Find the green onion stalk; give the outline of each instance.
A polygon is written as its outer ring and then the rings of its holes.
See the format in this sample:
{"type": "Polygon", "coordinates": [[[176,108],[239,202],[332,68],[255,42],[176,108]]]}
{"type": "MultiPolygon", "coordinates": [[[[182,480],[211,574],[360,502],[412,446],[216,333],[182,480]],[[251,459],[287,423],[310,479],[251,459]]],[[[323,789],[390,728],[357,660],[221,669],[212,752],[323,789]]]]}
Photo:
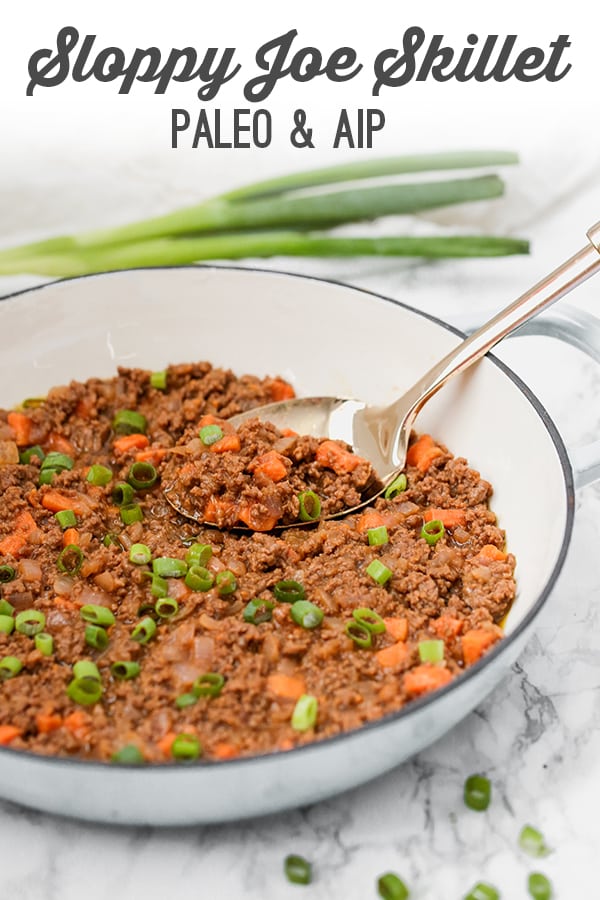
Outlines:
{"type": "Polygon", "coordinates": [[[504,194],[504,184],[497,175],[422,181],[381,182],[382,178],[419,172],[517,163],[516,155],[503,152],[472,152],[398,157],[365,161],[289,175],[241,188],[168,214],[113,228],[50,239],[0,251],[0,275],[23,273],[54,276],[69,276],[141,266],[171,266],[212,259],[237,259],[245,257],[294,256],[420,256],[429,258],[504,255],[528,252],[526,241],[493,236],[373,237],[332,236],[326,229],[349,223],[371,220],[386,216],[417,213],[460,203],[494,199],[504,194]],[[376,184],[361,184],[368,179],[380,179],[376,184]],[[323,187],[343,184],[332,190],[323,187]]]}

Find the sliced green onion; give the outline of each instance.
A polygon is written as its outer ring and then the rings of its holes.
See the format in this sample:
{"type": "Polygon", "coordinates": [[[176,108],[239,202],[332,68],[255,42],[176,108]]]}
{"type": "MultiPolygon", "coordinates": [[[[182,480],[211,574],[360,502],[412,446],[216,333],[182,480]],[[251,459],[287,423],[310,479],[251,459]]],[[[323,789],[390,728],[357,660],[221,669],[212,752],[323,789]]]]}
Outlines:
{"type": "Polygon", "coordinates": [[[152,558],[152,554],[150,548],[146,545],[142,543],[135,543],[130,547],[129,558],[130,562],[137,565],[142,565],[150,563],[152,558]]]}
{"type": "Polygon", "coordinates": [[[442,538],[445,532],[444,526],[441,520],[434,520],[424,523],[420,535],[429,545],[433,545],[442,538]]]}
{"type": "Polygon", "coordinates": [[[112,545],[121,546],[119,539],[117,534],[113,533],[108,533],[102,538],[102,543],[106,548],[112,545]]]}
{"type": "Polygon", "coordinates": [[[213,553],[212,547],[208,544],[194,543],[188,548],[185,559],[189,566],[197,566],[204,567],[212,557],[213,553]]]}
{"type": "Polygon", "coordinates": [[[188,692],[178,696],[175,701],[176,707],[180,709],[186,708],[193,705],[197,703],[197,697],[192,693],[188,692]]]}
{"type": "Polygon", "coordinates": [[[158,478],[158,474],[156,469],[151,463],[144,461],[134,462],[129,471],[127,477],[127,482],[137,490],[149,489],[154,486],[158,478]]]}
{"type": "Polygon", "coordinates": [[[166,598],[168,595],[168,582],[161,576],[153,574],[151,578],[151,592],[153,596],[159,599],[166,598]]]}
{"type": "Polygon", "coordinates": [[[112,480],[113,474],[110,468],[99,464],[95,464],[90,467],[87,476],[87,481],[96,486],[105,486],[112,480]]]}
{"type": "Polygon", "coordinates": [[[145,644],[149,642],[155,634],[157,629],[156,624],[152,618],[148,616],[146,616],[136,625],[131,634],[132,639],[141,644],[145,644]]]}
{"type": "Polygon", "coordinates": [[[357,646],[364,649],[372,647],[372,634],[369,629],[353,620],[347,623],[345,627],[345,633],[357,646]]]}
{"type": "Polygon", "coordinates": [[[111,668],[111,672],[114,677],[120,680],[130,680],[137,677],[140,673],[141,669],[139,663],[132,661],[127,661],[123,660],[112,663],[111,668]]]}
{"type": "Polygon", "coordinates": [[[552,900],[553,892],[551,883],[546,876],[540,873],[530,873],[528,880],[528,889],[530,896],[536,900],[552,900]]]}
{"type": "Polygon", "coordinates": [[[299,517],[301,521],[309,522],[317,520],[320,516],[322,507],[320,498],[313,490],[301,492],[298,496],[299,506],[299,517]]]}
{"type": "Polygon", "coordinates": [[[150,383],[152,387],[158,390],[165,390],[167,386],[167,371],[165,370],[160,371],[152,372],[150,376],[150,383]]]}
{"type": "Polygon", "coordinates": [[[97,666],[92,660],[81,660],[73,665],[73,673],[76,678],[91,678],[100,681],[100,674],[97,666]]]}
{"type": "Polygon", "coordinates": [[[384,493],[384,498],[387,500],[393,499],[399,494],[405,491],[407,487],[407,477],[403,472],[389,484],[384,493]]]}
{"type": "Polygon", "coordinates": [[[317,606],[309,601],[303,600],[294,602],[290,609],[290,615],[294,622],[306,629],[312,629],[317,627],[322,623],[324,616],[323,611],[317,606]]]}
{"type": "Polygon", "coordinates": [[[291,727],[297,731],[306,731],[314,727],[316,723],[318,714],[318,701],[316,697],[312,695],[304,694],[297,701],[291,719],[291,727]]]}
{"type": "Polygon", "coordinates": [[[177,614],[179,607],[178,601],[176,599],[166,596],[168,597],[160,598],[157,600],[154,608],[157,615],[162,618],[170,618],[177,614]]]}
{"type": "Polygon", "coordinates": [[[224,434],[222,429],[217,424],[210,424],[212,425],[207,425],[200,429],[199,436],[202,442],[206,446],[210,446],[223,438],[224,434]]]}
{"type": "Polygon", "coordinates": [[[13,632],[15,625],[15,621],[12,616],[4,615],[0,614],[0,632],[6,634],[10,634],[13,632]]]}
{"type": "Polygon", "coordinates": [[[99,701],[103,692],[101,681],[93,677],[84,676],[74,678],[67,687],[67,695],[73,701],[81,705],[91,705],[99,701]]]}
{"type": "Polygon", "coordinates": [[[175,759],[188,760],[197,759],[202,753],[202,747],[197,737],[190,734],[182,733],[177,735],[171,747],[171,754],[175,759]]]}
{"type": "Polygon", "coordinates": [[[209,672],[200,676],[195,680],[192,688],[192,692],[195,697],[207,696],[216,697],[220,694],[225,683],[225,677],[219,673],[209,672]]]}
{"type": "Polygon", "coordinates": [[[368,542],[370,546],[383,546],[389,542],[389,537],[386,525],[382,525],[375,528],[369,529],[367,531],[368,542]]]}
{"type": "Polygon", "coordinates": [[[399,876],[394,873],[390,872],[379,877],[377,882],[378,894],[384,900],[408,900],[409,896],[409,891],[405,884],[399,876]]]}
{"type": "Polygon", "coordinates": [[[103,650],[108,646],[109,638],[107,633],[103,627],[91,624],[86,625],[84,635],[86,644],[96,649],[103,650]]]}
{"type": "Polygon", "coordinates": [[[373,634],[383,633],[386,629],[385,623],[382,617],[376,612],[369,608],[357,608],[352,612],[353,617],[357,624],[373,634]]]}
{"type": "Polygon", "coordinates": [[[38,478],[38,483],[40,486],[45,485],[51,485],[53,482],[54,476],[56,472],[62,470],[52,469],[41,469],[38,478]]]}
{"type": "Polygon", "coordinates": [[[139,521],[143,521],[144,516],[141,506],[138,504],[127,504],[120,507],[120,515],[122,520],[125,525],[129,525],[139,521]]]}
{"type": "Polygon", "coordinates": [[[298,855],[288,855],[284,861],[284,870],[287,880],[292,883],[306,885],[311,883],[312,877],[312,868],[311,863],[304,858],[298,855]]]}
{"type": "Polygon", "coordinates": [[[133,410],[126,410],[121,410],[116,413],[112,423],[113,430],[118,434],[124,435],[137,433],[145,434],[147,427],[147,420],[144,415],[133,410]]]}
{"type": "Polygon", "coordinates": [[[246,622],[252,623],[257,625],[272,620],[272,610],[276,604],[272,601],[257,598],[250,601],[245,608],[243,613],[243,617],[246,622]]]}
{"type": "Polygon", "coordinates": [[[0,597],[0,614],[9,616],[13,616],[15,611],[13,606],[6,600],[0,597]]]}
{"type": "Polygon", "coordinates": [[[43,631],[46,623],[46,617],[44,613],[38,610],[32,609],[28,609],[17,614],[15,618],[15,627],[16,631],[25,635],[33,636],[43,631]]]}
{"type": "Polygon", "coordinates": [[[72,458],[66,454],[58,452],[49,452],[42,461],[41,469],[44,470],[51,469],[57,471],[70,470],[74,467],[74,462],[72,458]]]}
{"type": "Polygon", "coordinates": [[[472,888],[468,895],[465,896],[464,900],[500,900],[500,894],[493,886],[487,883],[480,882],[472,888]]]}
{"type": "Polygon", "coordinates": [[[215,580],[218,593],[222,596],[228,595],[234,592],[237,588],[237,582],[233,573],[227,569],[218,573],[215,580]]]}
{"type": "Polygon", "coordinates": [[[443,640],[423,640],[418,643],[418,650],[420,659],[422,663],[438,663],[444,660],[444,651],[445,649],[443,640]]]}
{"type": "Polygon", "coordinates": [[[489,807],[491,799],[491,784],[488,778],[478,775],[471,775],[465,780],[464,787],[464,802],[467,807],[476,811],[484,811],[489,807]]]}
{"type": "Polygon", "coordinates": [[[518,841],[520,848],[525,852],[534,857],[542,857],[548,855],[550,851],[546,844],[543,836],[541,832],[530,825],[526,825],[521,830],[518,841]]]}
{"type": "Polygon", "coordinates": [[[199,592],[207,592],[213,585],[215,579],[211,572],[203,566],[192,564],[189,569],[185,577],[185,583],[192,591],[199,592]]]}
{"type": "Polygon", "coordinates": [[[7,680],[17,675],[23,667],[23,663],[16,656],[4,656],[0,661],[0,681],[7,680]]]}
{"type": "Polygon", "coordinates": [[[392,576],[393,572],[378,559],[373,559],[366,569],[367,574],[370,575],[373,580],[380,585],[384,585],[392,576]]]}
{"type": "Polygon", "coordinates": [[[58,570],[69,575],[74,575],[78,573],[82,567],[84,559],[84,555],[80,547],[74,544],[69,544],[61,551],[57,559],[57,566],[58,570]]]}
{"type": "Polygon", "coordinates": [[[112,499],[115,504],[120,507],[131,504],[135,496],[135,492],[132,486],[125,482],[119,482],[112,488],[112,499]]]}
{"type": "Polygon", "coordinates": [[[45,656],[50,656],[53,654],[54,646],[53,638],[49,633],[41,632],[36,634],[34,638],[35,648],[45,656]]]}
{"type": "Polygon", "coordinates": [[[138,765],[144,763],[145,759],[141,751],[136,745],[128,744],[123,747],[111,755],[111,763],[116,763],[130,765],[138,765]]]}
{"type": "Polygon", "coordinates": [[[187,564],[184,560],[168,557],[158,557],[153,560],[152,565],[153,573],[164,578],[180,578],[186,575],[188,568],[187,564]]]}
{"type": "Polygon", "coordinates": [[[42,449],[39,445],[35,445],[25,450],[20,452],[19,457],[19,461],[23,464],[29,464],[34,456],[38,458],[43,462],[45,455],[42,449]]]}
{"type": "Polygon", "coordinates": [[[21,406],[24,409],[33,408],[37,408],[41,406],[45,403],[47,398],[44,395],[39,397],[31,397],[27,398],[22,401],[21,406]]]}
{"type": "Polygon", "coordinates": [[[66,530],[68,528],[77,526],[77,519],[73,510],[62,510],[56,513],[55,512],[55,517],[62,530],[66,530]]]}
{"type": "Polygon", "coordinates": [[[8,583],[14,580],[16,576],[16,570],[12,565],[4,564],[0,566],[0,584],[8,583]]]}
{"type": "Polygon", "coordinates": [[[92,604],[86,604],[80,608],[80,615],[83,620],[92,624],[104,627],[109,627],[115,623],[115,617],[111,610],[104,606],[92,604]]]}
{"type": "Polygon", "coordinates": [[[299,582],[292,580],[284,580],[279,582],[274,586],[273,591],[275,597],[279,602],[294,603],[298,601],[302,601],[306,599],[306,592],[304,588],[299,582]]]}

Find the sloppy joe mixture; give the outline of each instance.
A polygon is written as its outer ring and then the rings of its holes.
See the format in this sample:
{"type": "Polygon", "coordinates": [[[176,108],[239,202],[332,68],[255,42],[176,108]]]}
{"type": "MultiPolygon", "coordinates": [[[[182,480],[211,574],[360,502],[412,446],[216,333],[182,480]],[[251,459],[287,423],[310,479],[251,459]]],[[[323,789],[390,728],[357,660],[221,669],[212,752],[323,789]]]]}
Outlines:
{"type": "Polygon", "coordinates": [[[488,503],[493,489],[479,474],[428,435],[413,436],[405,471],[366,511],[325,522],[322,516],[356,505],[377,479],[369,464],[339,442],[306,438],[251,419],[235,431],[226,420],[236,413],[293,396],[293,388],[281,379],[241,376],[201,363],[172,366],[160,373],[120,368],[117,377],[53,388],[46,398],[26,400],[20,409],[0,411],[0,490],[4,510],[0,525],[0,745],[47,754],[126,763],[227,759],[290,748],[359,727],[450,683],[502,638],[500,623],[515,596],[514,557],[505,551],[505,538],[488,503]],[[195,515],[214,526],[196,523],[176,512],[167,501],[165,486],[195,515]],[[277,532],[273,526],[293,523],[297,527],[277,532]]]}

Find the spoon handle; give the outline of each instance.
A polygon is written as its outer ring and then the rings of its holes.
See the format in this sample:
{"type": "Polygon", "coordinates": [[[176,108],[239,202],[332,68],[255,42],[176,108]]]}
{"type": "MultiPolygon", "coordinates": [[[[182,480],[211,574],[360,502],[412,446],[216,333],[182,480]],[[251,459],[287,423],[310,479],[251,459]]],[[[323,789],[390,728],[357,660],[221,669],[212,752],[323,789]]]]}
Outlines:
{"type": "Polygon", "coordinates": [[[500,312],[460,344],[422,377],[406,394],[387,409],[385,417],[387,421],[396,423],[395,432],[389,436],[389,450],[398,455],[397,463],[403,466],[406,441],[415,418],[426,402],[452,377],[464,371],[483,356],[502,339],[533,317],[560,299],[600,270],[600,221],[587,231],[590,244],[569,259],[500,312]]]}

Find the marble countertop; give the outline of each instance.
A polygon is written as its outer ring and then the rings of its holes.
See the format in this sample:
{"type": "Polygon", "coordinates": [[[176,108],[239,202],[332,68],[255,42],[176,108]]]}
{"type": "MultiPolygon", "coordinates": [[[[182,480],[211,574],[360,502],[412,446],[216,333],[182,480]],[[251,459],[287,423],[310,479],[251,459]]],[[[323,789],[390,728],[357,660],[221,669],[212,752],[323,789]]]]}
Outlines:
{"type": "MultiPolygon", "coordinates": [[[[376,877],[386,870],[398,871],[410,887],[413,900],[459,900],[477,880],[485,879],[500,888],[503,899],[526,900],[526,874],[538,868],[550,876],[559,900],[597,896],[600,790],[600,577],[597,558],[600,539],[600,490],[593,486],[579,492],[574,535],[564,570],[524,654],[492,696],[450,733],[415,758],[369,785],[317,805],[268,818],[233,825],[165,830],[150,828],[112,828],[67,821],[0,802],[0,897],[16,900],[116,900],[212,897],[269,900],[344,898],[362,900],[376,897],[376,877]],[[493,782],[493,804],[484,815],[468,811],[461,800],[464,777],[474,772],[485,772],[493,782]],[[541,828],[554,852],[535,862],[518,850],[517,835],[526,822],[541,828]],[[306,888],[288,885],[282,871],[283,858],[290,853],[301,853],[314,863],[314,883],[306,888]]],[[[487,220],[497,231],[526,235],[534,241],[531,257],[441,263],[272,260],[272,267],[324,275],[394,296],[447,319],[470,312],[480,316],[504,304],[584,242],[584,230],[599,215],[600,187],[597,154],[572,153],[577,165],[564,166],[564,156],[548,157],[543,173],[526,165],[511,175],[510,197],[503,204],[464,211],[464,222],[479,227],[487,220]]],[[[10,215],[0,212],[0,245],[109,220],[116,207],[124,221],[185,199],[189,173],[146,160],[100,173],[92,221],[77,189],[77,178],[54,166],[54,180],[13,184],[15,204],[10,215]]],[[[600,372],[594,362],[550,340],[524,339],[504,347],[500,354],[530,383],[554,417],[570,447],[600,436],[600,372]]],[[[588,283],[572,302],[593,311],[600,296],[600,283],[588,283]]],[[[34,283],[33,278],[0,279],[0,296],[34,283]]],[[[434,229],[452,215],[448,212],[421,220],[419,227],[434,229]]],[[[216,189],[229,177],[215,173],[216,189]]]]}

